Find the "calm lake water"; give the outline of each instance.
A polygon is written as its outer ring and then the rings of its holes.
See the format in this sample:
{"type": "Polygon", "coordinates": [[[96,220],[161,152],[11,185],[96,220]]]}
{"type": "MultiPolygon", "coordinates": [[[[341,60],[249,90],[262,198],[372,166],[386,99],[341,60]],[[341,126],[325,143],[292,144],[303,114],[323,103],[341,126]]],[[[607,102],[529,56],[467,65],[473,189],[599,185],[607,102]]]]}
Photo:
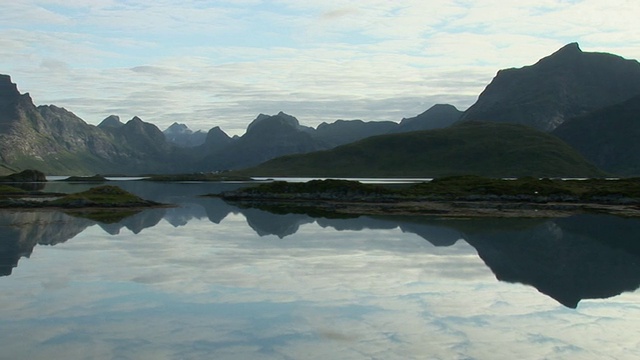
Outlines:
{"type": "MultiPolygon", "coordinates": [[[[532,359],[635,359],[640,352],[640,279],[640,220],[607,216],[585,215],[559,219],[453,219],[388,217],[318,218],[303,214],[277,214],[255,209],[243,209],[215,198],[202,198],[197,195],[235,188],[241,184],[159,184],[128,181],[117,184],[146,198],[179,204],[176,208],[146,210],[110,224],[50,211],[0,213],[0,359],[532,359]]],[[[92,185],[47,184],[50,191],[80,191],[92,185]]]]}

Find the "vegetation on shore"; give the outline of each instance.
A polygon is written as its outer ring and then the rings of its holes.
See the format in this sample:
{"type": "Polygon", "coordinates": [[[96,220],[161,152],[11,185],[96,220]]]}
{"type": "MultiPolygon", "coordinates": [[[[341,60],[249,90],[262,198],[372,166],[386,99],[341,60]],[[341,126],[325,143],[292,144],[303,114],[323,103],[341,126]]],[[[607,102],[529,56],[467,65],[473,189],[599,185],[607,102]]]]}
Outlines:
{"type": "Polygon", "coordinates": [[[16,192],[15,189],[5,186],[0,187],[0,208],[54,208],[75,209],[98,208],[104,209],[117,208],[135,208],[161,206],[162,204],[156,202],[143,199],[116,186],[105,185],[92,188],[86,191],[70,194],[52,194],[37,192],[16,192]]]}
{"type": "Polygon", "coordinates": [[[98,175],[95,175],[91,176],[71,176],[65,179],[59,181],[70,182],[82,182],[97,183],[106,182],[107,180],[104,176],[98,175]]]}
{"type": "Polygon", "coordinates": [[[222,193],[218,196],[239,206],[253,207],[277,213],[298,212],[326,216],[363,215],[420,215],[456,217],[557,217],[586,212],[596,212],[622,216],[640,217],[640,178],[612,180],[598,179],[573,180],[525,178],[513,179],[497,179],[474,176],[453,176],[407,186],[372,185],[343,180],[319,180],[301,184],[277,182],[222,193]]]}
{"type": "Polygon", "coordinates": [[[241,175],[278,177],[283,176],[335,177],[437,177],[468,174],[492,177],[521,177],[525,176],[548,177],[601,177],[606,175],[587,161],[576,151],[556,137],[525,126],[511,124],[469,122],[443,129],[376,136],[325,151],[286,156],[274,159],[252,168],[238,171],[241,175]]]}
{"type": "Polygon", "coordinates": [[[166,182],[200,182],[233,181],[251,181],[251,177],[240,175],[233,175],[229,173],[193,173],[191,174],[173,174],[151,175],[141,180],[145,181],[166,182]]]}
{"type": "Polygon", "coordinates": [[[479,200],[528,201],[540,202],[549,201],[626,202],[640,202],[640,178],[618,179],[614,180],[600,179],[569,180],[527,177],[515,179],[497,179],[471,175],[440,178],[400,188],[393,188],[382,185],[363,184],[356,181],[340,180],[315,180],[303,183],[274,182],[224,193],[221,197],[229,199],[316,199],[384,201],[397,200],[479,200]]]}

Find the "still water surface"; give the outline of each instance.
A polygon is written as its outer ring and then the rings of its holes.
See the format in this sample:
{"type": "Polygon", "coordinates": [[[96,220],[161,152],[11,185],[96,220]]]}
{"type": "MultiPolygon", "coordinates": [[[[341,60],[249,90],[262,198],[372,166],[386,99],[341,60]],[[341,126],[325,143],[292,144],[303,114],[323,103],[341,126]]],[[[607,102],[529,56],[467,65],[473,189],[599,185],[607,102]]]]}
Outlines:
{"type": "MultiPolygon", "coordinates": [[[[395,217],[316,218],[305,214],[275,214],[255,209],[243,209],[218,199],[195,196],[240,186],[236,184],[161,184],[130,182],[117,184],[148,199],[180,204],[177,208],[147,210],[110,225],[57,212],[0,212],[0,359],[528,359],[634,359],[640,351],[640,266],[640,220],[587,215],[558,219],[487,219],[465,220],[395,217]]],[[[79,191],[92,185],[49,184],[47,191],[79,191]]]]}

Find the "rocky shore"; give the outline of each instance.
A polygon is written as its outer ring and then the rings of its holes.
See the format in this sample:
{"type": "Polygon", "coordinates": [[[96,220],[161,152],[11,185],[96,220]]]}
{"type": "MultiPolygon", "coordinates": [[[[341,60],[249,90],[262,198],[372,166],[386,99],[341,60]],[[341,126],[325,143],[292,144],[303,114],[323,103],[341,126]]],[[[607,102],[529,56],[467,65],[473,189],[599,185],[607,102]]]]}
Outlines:
{"type": "Polygon", "coordinates": [[[626,190],[616,190],[622,185],[613,181],[606,186],[613,191],[602,190],[600,181],[593,183],[569,183],[559,182],[550,184],[543,180],[490,180],[479,178],[453,178],[432,184],[421,184],[400,190],[339,180],[316,181],[301,185],[274,183],[219,194],[224,200],[240,206],[261,208],[267,210],[281,212],[320,212],[332,214],[385,215],[419,215],[445,217],[561,217],[581,213],[605,213],[620,216],[635,217],[640,215],[640,200],[636,195],[636,181],[624,185],[626,190]]]}

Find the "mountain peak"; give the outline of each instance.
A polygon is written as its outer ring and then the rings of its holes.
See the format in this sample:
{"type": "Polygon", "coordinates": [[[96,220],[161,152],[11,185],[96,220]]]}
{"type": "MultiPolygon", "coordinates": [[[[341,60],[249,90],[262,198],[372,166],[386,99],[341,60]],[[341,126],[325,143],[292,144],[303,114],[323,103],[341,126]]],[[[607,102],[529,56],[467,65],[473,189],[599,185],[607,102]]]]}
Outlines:
{"type": "Polygon", "coordinates": [[[480,95],[476,103],[469,108],[463,116],[463,121],[487,121],[519,123],[545,131],[551,131],[567,119],[587,113],[596,109],[622,102],[640,92],[640,63],[635,60],[629,60],[609,53],[583,52],[577,43],[570,43],[534,64],[517,69],[501,70],[480,95]]]}
{"type": "Polygon", "coordinates": [[[17,85],[11,81],[11,77],[8,75],[0,74],[0,102],[9,102],[14,101],[20,97],[21,95],[17,88],[17,85]]]}
{"type": "Polygon", "coordinates": [[[579,46],[580,45],[576,42],[572,42],[564,46],[555,52],[555,54],[564,53],[582,53],[582,51],[579,46]]]}
{"type": "Polygon", "coordinates": [[[188,132],[190,133],[191,131],[186,124],[183,124],[175,122],[173,124],[166,129],[164,131],[165,134],[179,134],[188,132]]]}
{"type": "Polygon", "coordinates": [[[274,126],[279,127],[286,126],[297,129],[300,127],[299,121],[294,117],[281,111],[276,115],[271,116],[263,114],[259,114],[257,118],[252,122],[248,125],[246,133],[248,133],[256,129],[257,126],[260,125],[260,127],[272,127],[274,126]]]}
{"type": "Polygon", "coordinates": [[[120,120],[119,116],[115,115],[110,115],[101,122],[98,126],[100,128],[118,128],[124,125],[120,120]]]}
{"type": "Polygon", "coordinates": [[[578,42],[574,42],[566,45],[556,51],[550,55],[540,60],[539,63],[544,63],[567,62],[572,62],[579,58],[583,53],[579,46],[578,42]]]}

